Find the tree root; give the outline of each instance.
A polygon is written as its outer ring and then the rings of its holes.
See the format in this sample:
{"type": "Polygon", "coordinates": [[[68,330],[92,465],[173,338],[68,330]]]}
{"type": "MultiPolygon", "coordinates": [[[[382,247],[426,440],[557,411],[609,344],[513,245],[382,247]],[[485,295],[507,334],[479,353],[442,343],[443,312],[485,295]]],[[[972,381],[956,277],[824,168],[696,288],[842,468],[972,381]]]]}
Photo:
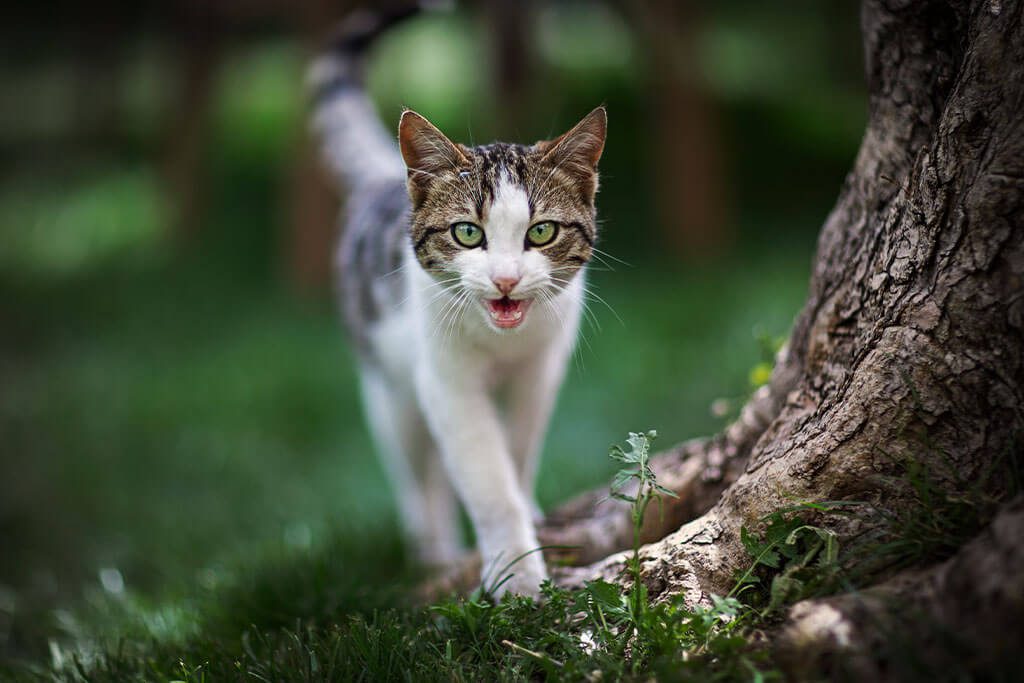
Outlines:
{"type": "MultiPolygon", "coordinates": [[[[739,418],[716,437],[688,441],[654,457],[651,464],[660,485],[675,493],[676,498],[662,496],[654,508],[658,514],[647,514],[641,534],[641,543],[654,542],[710,509],[725,489],[741,475],[753,446],[782,408],[785,397],[797,380],[800,363],[785,345],[779,352],[771,381],[754,393],[742,410],[739,418]]],[[[580,495],[550,513],[538,530],[541,543],[547,547],[546,556],[551,562],[574,565],[590,564],[631,546],[633,533],[629,504],[608,497],[608,489],[599,489],[580,495]]]]}
{"type": "Polygon", "coordinates": [[[775,640],[776,657],[793,680],[803,680],[813,673],[829,672],[859,680],[939,679],[949,666],[958,671],[1018,671],[1019,647],[1024,640],[1024,510],[1024,497],[1018,497],[1005,506],[987,529],[948,560],[925,569],[907,570],[867,590],[796,603],[789,611],[787,621],[775,640]]]}
{"type": "MultiPolygon", "coordinates": [[[[738,459],[736,448],[731,448],[720,438],[689,441],[655,457],[651,462],[659,483],[675,493],[679,498],[662,496],[646,517],[641,534],[642,543],[654,542],[693,516],[701,514],[703,507],[711,504],[727,483],[721,472],[738,459]],[[720,468],[709,475],[713,467],[720,468]]],[[[581,495],[555,510],[546,517],[538,533],[550,561],[567,564],[588,564],[631,546],[633,531],[628,503],[608,497],[608,489],[599,489],[581,495]]]]}

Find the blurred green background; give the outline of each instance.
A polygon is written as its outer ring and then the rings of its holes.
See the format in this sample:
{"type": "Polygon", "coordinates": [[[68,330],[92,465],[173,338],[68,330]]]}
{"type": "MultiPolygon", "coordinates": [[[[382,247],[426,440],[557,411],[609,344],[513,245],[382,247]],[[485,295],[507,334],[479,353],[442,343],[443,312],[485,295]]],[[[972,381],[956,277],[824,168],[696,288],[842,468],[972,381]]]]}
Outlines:
{"type": "MultiPolygon", "coordinates": [[[[0,81],[0,647],[2,658],[45,657],[50,638],[77,637],[129,603],[146,615],[151,632],[182,630],[207,591],[242,580],[274,586],[311,566],[303,581],[392,583],[405,574],[391,497],[362,420],[353,369],[332,298],[329,267],[338,194],[315,162],[315,146],[307,136],[302,74],[314,47],[346,8],[335,2],[242,2],[20,6],[3,29],[0,81]]],[[[383,38],[372,54],[369,85],[386,126],[393,126],[403,105],[416,108],[458,141],[533,140],[557,134],[600,102],[611,117],[599,201],[605,262],[591,273],[598,295],[550,430],[538,486],[544,507],[606,482],[613,467],[604,454],[630,430],[657,428],[662,446],[717,430],[758,381],[774,340],[785,335],[805,295],[814,240],[856,151],[865,116],[856,5],[803,0],[779,5],[735,0],[719,3],[478,2],[414,19],[383,38]]],[[[288,618],[302,599],[319,601],[316,610],[341,610],[361,593],[321,586],[318,592],[231,606],[239,623],[288,618]]]]}

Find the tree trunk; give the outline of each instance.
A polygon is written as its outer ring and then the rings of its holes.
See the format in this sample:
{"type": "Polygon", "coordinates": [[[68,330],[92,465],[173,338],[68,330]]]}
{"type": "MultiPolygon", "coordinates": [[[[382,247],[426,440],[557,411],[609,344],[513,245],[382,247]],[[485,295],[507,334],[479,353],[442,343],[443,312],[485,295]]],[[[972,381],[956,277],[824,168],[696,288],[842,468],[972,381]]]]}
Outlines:
{"type": "Polygon", "coordinates": [[[683,262],[700,263],[727,252],[735,243],[734,226],[730,216],[720,126],[714,102],[702,73],[698,44],[703,13],[700,3],[689,0],[648,0],[627,3],[627,8],[636,18],[639,38],[651,63],[649,71],[650,125],[655,134],[651,135],[658,220],[664,231],[663,242],[683,262]]]}
{"type": "MultiPolygon", "coordinates": [[[[870,115],[860,152],[821,233],[807,301],[778,360],[770,385],[752,398],[738,423],[713,439],[685,444],[662,456],[656,465],[662,482],[682,495],[663,518],[644,529],[643,578],[653,599],[682,594],[690,604],[707,603],[711,594],[726,594],[750,560],[740,541],[740,528],[759,529],[764,516],[799,501],[861,501],[892,516],[917,504],[908,468],[927,472],[941,498],[965,497],[970,486],[993,498],[1008,493],[1010,481],[989,475],[1009,455],[1017,454],[1024,430],[1024,252],[1022,213],[1024,186],[1024,14],[1020,0],[906,2],[866,0],[862,14],[870,115]]],[[[993,652],[1024,641],[1020,579],[1024,564],[1019,548],[1022,512],[1019,502],[1005,509],[979,540],[966,545],[951,560],[894,577],[876,576],[878,589],[794,606],[780,651],[870,648],[862,617],[882,595],[914,595],[919,612],[967,629],[961,635],[993,652]],[[808,614],[829,614],[833,628],[808,627],[808,614]],[[970,598],[986,599],[984,620],[970,598]],[[1004,585],[1013,599],[995,600],[1004,585]]],[[[570,586],[592,577],[619,578],[624,555],[599,558],[629,545],[629,524],[622,507],[585,496],[552,515],[541,537],[546,541],[584,547],[577,560],[594,564],[560,570],[559,579],[570,586]]],[[[815,522],[837,531],[842,545],[872,533],[891,533],[880,516],[825,514],[815,522]]],[[[857,671],[874,671],[869,656],[857,671]]]]}

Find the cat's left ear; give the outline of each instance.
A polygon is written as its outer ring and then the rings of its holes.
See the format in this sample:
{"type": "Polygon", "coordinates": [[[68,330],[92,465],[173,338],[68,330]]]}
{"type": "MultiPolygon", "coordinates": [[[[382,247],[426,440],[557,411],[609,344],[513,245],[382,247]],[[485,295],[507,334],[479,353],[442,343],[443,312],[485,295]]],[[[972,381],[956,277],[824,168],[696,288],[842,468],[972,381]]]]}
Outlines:
{"type": "Polygon", "coordinates": [[[604,148],[607,128],[607,114],[604,106],[598,106],[566,133],[552,140],[537,142],[536,147],[543,155],[543,161],[557,165],[572,174],[585,178],[592,178],[596,173],[598,164],[604,148]]]}

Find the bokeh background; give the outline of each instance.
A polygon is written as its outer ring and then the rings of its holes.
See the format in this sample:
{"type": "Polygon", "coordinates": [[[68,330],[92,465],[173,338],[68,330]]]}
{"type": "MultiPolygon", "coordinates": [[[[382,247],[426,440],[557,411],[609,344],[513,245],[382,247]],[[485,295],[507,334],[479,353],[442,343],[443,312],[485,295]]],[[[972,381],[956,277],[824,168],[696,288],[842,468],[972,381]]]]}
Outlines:
{"type": "MultiPolygon", "coordinates": [[[[322,0],[171,0],[159,3],[19,3],[6,9],[0,35],[0,658],[47,658],[52,639],[83,638],[130,614],[155,635],[186,632],[213,599],[239,623],[270,623],[308,612],[339,613],[376,587],[407,577],[390,493],[363,426],[352,364],[333,301],[330,265],[340,193],[318,164],[308,129],[302,74],[317,46],[350,5],[322,0]]],[[[460,142],[532,141],[560,133],[599,102],[608,105],[610,126],[600,198],[602,264],[595,264],[589,319],[547,440],[538,493],[545,507],[609,480],[607,448],[631,430],[658,429],[662,446],[717,430],[765,375],[774,345],[785,335],[804,297],[815,238],[856,152],[866,113],[856,4],[852,1],[580,2],[478,0],[416,18],[388,33],[371,53],[369,86],[386,126],[394,126],[403,105],[415,108],[460,142]]]]}

